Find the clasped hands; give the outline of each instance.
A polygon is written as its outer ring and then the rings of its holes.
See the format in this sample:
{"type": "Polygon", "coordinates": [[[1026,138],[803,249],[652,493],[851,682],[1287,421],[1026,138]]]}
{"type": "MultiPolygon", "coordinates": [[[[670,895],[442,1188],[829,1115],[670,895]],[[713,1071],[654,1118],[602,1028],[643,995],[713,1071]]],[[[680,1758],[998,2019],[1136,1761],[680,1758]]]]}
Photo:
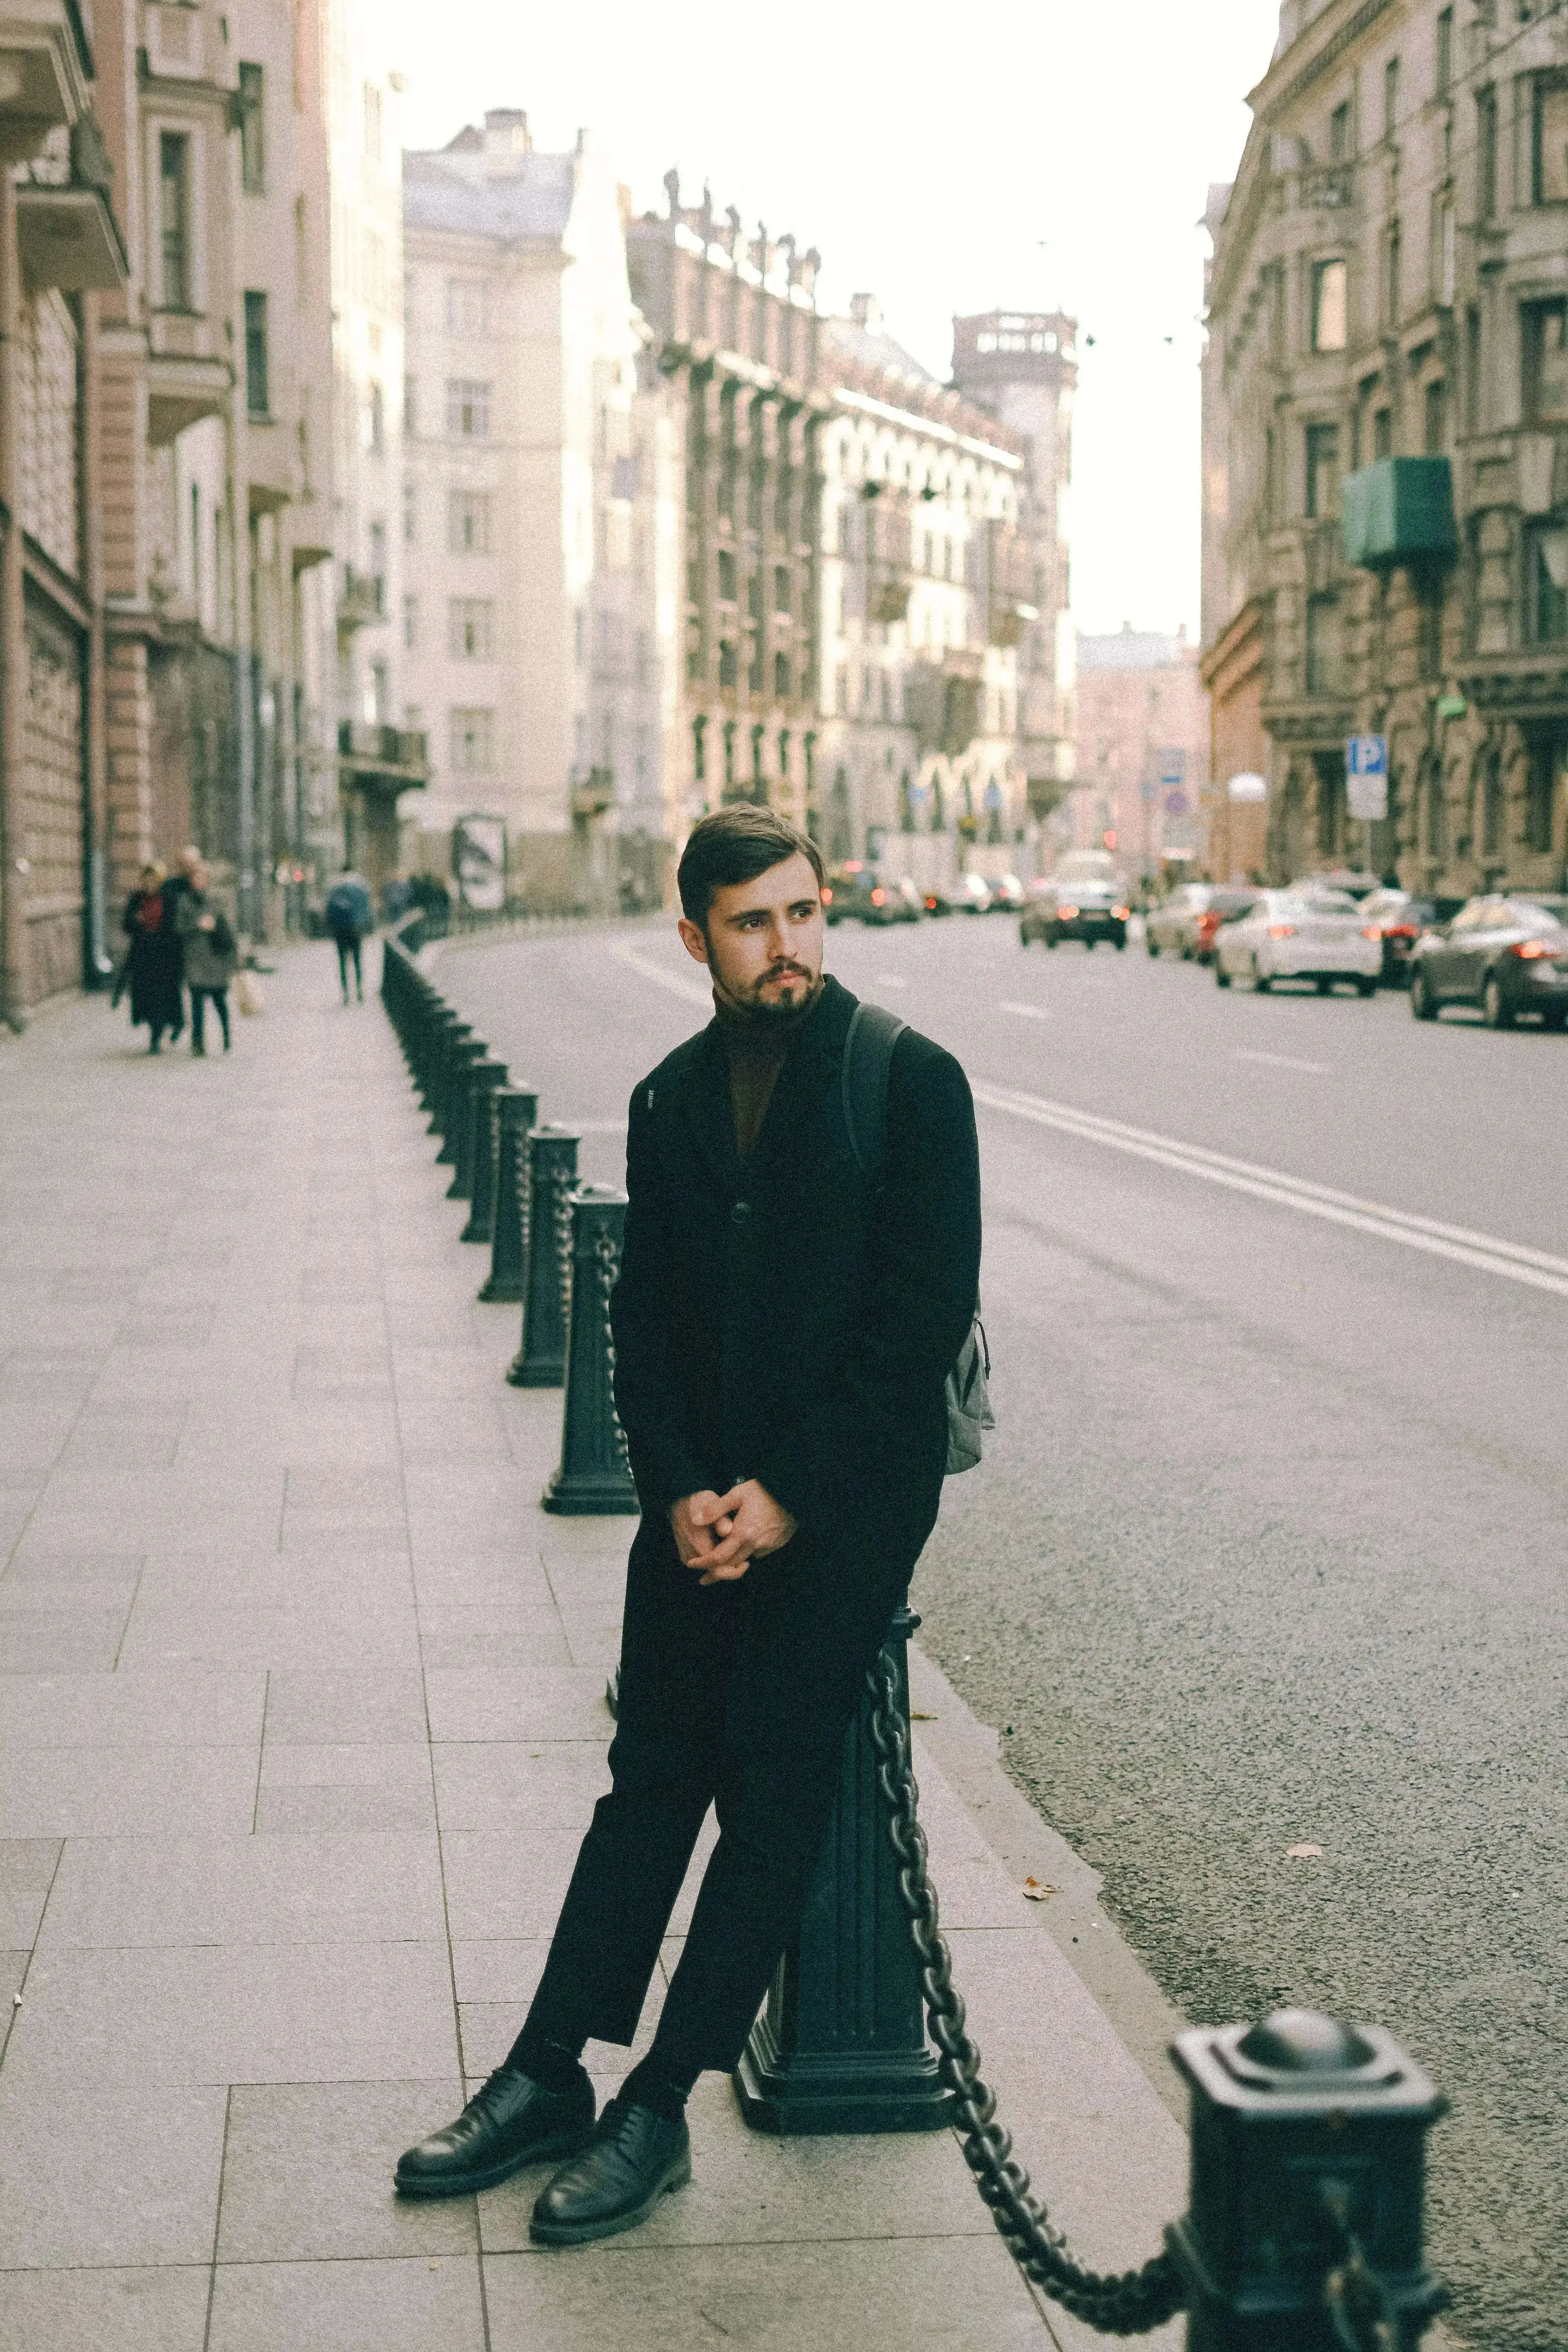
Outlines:
{"type": "Polygon", "coordinates": [[[755,1478],[740,1482],[722,1496],[706,1489],[677,1501],[670,1508],[670,1521],[682,1563],[698,1571],[703,1587],[743,1576],[752,1560],[781,1549],[795,1533],[796,1522],[755,1478]]]}

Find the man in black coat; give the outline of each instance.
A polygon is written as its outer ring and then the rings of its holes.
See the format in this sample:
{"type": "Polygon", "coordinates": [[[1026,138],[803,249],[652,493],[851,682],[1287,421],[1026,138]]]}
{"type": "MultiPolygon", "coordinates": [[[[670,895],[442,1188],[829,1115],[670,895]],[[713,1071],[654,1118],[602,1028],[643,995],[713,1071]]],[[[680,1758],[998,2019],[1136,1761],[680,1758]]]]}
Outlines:
{"type": "Polygon", "coordinates": [[[612,1791],[595,1807],[531,2012],[508,2060],[453,2125],[404,2155],[396,2179],[404,2194],[443,2195],[485,2187],[541,2157],[581,2149],[537,2200],[531,2233],[544,2242],[578,2242],[632,2226],[690,2176],[684,2100],[700,2070],[732,2067],[803,1906],[833,1801],[845,1735],[861,1684],[936,1518],[946,1455],[945,1375],[967,1335],[978,1288],[979,1166],[970,1088],[954,1058],[910,1029],[899,1034],[889,1075],[885,1175],[874,1197],[853,1156],[842,1099],[843,1049],[857,1000],[823,971],[822,866],[815,845],[769,811],[738,806],[695,827],[679,868],[683,941],[713,977],[716,1018],[636,1088],[628,1114],[626,1243],[613,1304],[617,1401],[643,1515],[628,1563],[612,1791]],[[651,2046],[594,2128],[592,2092],[579,2059],[588,2038],[630,2044],[700,1825],[714,1802],[721,1829],[651,2046]]]}

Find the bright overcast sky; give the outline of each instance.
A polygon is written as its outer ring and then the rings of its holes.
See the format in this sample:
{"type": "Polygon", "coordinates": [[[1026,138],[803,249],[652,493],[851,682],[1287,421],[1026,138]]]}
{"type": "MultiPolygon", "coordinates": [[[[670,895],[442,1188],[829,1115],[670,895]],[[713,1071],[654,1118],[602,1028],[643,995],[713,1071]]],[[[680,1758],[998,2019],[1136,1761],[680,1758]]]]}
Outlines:
{"type": "Polygon", "coordinates": [[[823,252],[825,298],[837,308],[863,287],[880,298],[889,329],[941,375],[951,364],[951,314],[998,305],[1063,304],[1081,320],[1072,533],[1075,617],[1082,629],[1196,627],[1198,594],[1198,361],[1203,240],[1197,227],[1209,182],[1231,178],[1248,124],[1244,95],[1267,67],[1279,16],[1275,0],[1003,0],[988,8],[868,5],[868,0],[792,0],[773,9],[684,11],[621,0],[550,8],[472,0],[364,0],[400,29],[409,144],[439,145],[489,105],[521,105],[539,147],[570,146],[581,123],[607,145],[638,209],[663,205],[662,174],[674,163],[693,203],[708,177],[715,200],[823,252]]]}

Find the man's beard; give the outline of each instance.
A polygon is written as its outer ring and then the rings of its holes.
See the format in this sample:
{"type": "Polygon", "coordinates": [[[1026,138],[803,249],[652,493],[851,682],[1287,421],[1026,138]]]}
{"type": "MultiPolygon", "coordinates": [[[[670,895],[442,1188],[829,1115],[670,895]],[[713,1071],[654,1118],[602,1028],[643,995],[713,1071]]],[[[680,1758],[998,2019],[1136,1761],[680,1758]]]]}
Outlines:
{"type": "Polygon", "coordinates": [[[729,1022],[759,1036],[786,1034],[804,1020],[815,1005],[823,989],[823,975],[813,976],[795,965],[785,969],[806,983],[800,995],[769,1000],[759,992],[770,981],[784,976],[779,971],[767,974],[755,986],[757,992],[743,1000],[733,996],[720,983],[716,983],[716,994],[721,1013],[729,1022]]]}

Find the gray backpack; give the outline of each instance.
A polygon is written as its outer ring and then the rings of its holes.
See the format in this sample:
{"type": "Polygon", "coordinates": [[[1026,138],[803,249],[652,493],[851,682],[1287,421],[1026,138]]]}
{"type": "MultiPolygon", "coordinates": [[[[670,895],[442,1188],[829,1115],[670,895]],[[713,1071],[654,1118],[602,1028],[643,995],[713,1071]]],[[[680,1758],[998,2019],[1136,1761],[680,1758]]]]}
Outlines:
{"type": "MultiPolygon", "coordinates": [[[[861,1001],[853,1013],[846,1042],[841,1081],[843,1108],[850,1146],[858,1168],[874,1189],[880,1186],[885,1160],[888,1093],[893,1048],[906,1024],[884,1008],[861,1001]]],[[[970,1331],[945,1379],[948,1443],[945,1475],[956,1475],[975,1466],[983,1457],[983,1433],[996,1426],[988,1394],[989,1355],[977,1297],[970,1331]]]]}

